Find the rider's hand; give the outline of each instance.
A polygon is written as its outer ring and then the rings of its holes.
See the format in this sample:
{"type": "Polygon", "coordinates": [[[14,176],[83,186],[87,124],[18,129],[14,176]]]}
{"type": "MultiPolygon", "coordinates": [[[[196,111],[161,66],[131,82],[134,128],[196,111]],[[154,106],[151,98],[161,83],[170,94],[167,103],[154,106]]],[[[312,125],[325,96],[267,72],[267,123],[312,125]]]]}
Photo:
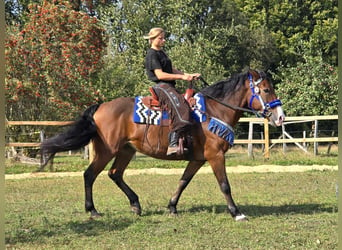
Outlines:
{"type": "Polygon", "coordinates": [[[186,73],[185,72],[183,76],[182,79],[183,80],[189,81],[196,80],[197,80],[200,75],[199,73],[190,74],[186,73]]]}
{"type": "Polygon", "coordinates": [[[194,80],[198,80],[201,75],[202,74],[197,73],[191,74],[193,79],[194,80]]]}

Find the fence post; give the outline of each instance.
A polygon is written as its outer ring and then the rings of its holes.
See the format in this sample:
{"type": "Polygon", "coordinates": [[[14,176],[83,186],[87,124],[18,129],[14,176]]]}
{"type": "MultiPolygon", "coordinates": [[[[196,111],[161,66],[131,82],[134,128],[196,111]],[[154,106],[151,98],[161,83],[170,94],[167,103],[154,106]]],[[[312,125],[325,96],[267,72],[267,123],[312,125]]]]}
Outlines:
{"type": "Polygon", "coordinates": [[[91,140],[89,144],[88,143],[89,155],[89,163],[91,163],[94,159],[94,152],[93,143],[91,140]]]}
{"type": "MultiPolygon", "coordinates": [[[[41,152],[40,167],[41,171],[43,167],[43,163],[45,163],[45,155],[41,152]]],[[[40,143],[42,143],[44,141],[45,137],[44,131],[42,129],[40,132],[40,143]]]]}
{"type": "MultiPolygon", "coordinates": [[[[253,138],[253,122],[250,121],[249,123],[249,127],[248,140],[251,141],[253,138]]],[[[253,144],[250,142],[248,144],[248,156],[249,158],[253,158],[253,144]]]]}
{"type": "Polygon", "coordinates": [[[264,128],[265,144],[265,148],[264,157],[267,159],[269,159],[270,156],[269,151],[269,127],[268,120],[266,119],[264,119],[264,128]]]}
{"type": "MultiPolygon", "coordinates": [[[[318,136],[318,120],[315,120],[314,125],[314,138],[316,139],[318,136]]],[[[315,156],[318,155],[318,142],[314,142],[314,154],[315,156]]]]}
{"type": "MultiPolygon", "coordinates": [[[[264,140],[264,133],[262,132],[260,132],[260,136],[261,140],[264,140]]],[[[261,146],[262,148],[262,152],[266,151],[265,150],[265,145],[264,144],[260,144],[263,146],[261,146]]]]}
{"type": "MultiPolygon", "coordinates": [[[[327,155],[331,154],[330,153],[331,148],[333,144],[333,142],[329,142],[327,150],[327,155]]],[[[331,137],[334,137],[335,133],[335,131],[332,131],[331,137]]]]}
{"type": "MultiPolygon", "coordinates": [[[[285,125],[283,122],[282,127],[282,138],[285,139],[286,138],[285,133],[285,125]]],[[[287,146],[285,142],[283,144],[283,153],[286,153],[287,149],[287,146]]]]}
{"type": "Polygon", "coordinates": [[[83,159],[89,159],[89,145],[86,145],[84,148],[84,152],[83,159]]]}

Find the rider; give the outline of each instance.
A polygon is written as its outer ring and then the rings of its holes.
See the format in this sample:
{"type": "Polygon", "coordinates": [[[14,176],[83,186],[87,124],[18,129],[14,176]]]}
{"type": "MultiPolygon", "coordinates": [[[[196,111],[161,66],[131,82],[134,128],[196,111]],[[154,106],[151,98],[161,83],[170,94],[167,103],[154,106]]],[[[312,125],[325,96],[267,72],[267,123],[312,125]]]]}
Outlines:
{"type": "Polygon", "coordinates": [[[198,73],[188,74],[174,68],[171,61],[162,48],[165,43],[165,31],[161,28],[152,28],[146,37],[144,35],[144,39],[148,39],[151,46],[148,50],[145,60],[145,66],[147,75],[150,80],[156,83],[153,87],[154,91],[155,91],[162,106],[166,105],[170,111],[171,125],[171,130],[169,136],[169,144],[167,152],[167,155],[171,155],[177,153],[178,144],[178,140],[181,136],[185,136],[190,129],[190,107],[182,95],[175,89],[176,80],[180,80],[191,81],[198,78],[201,75],[198,73]]]}

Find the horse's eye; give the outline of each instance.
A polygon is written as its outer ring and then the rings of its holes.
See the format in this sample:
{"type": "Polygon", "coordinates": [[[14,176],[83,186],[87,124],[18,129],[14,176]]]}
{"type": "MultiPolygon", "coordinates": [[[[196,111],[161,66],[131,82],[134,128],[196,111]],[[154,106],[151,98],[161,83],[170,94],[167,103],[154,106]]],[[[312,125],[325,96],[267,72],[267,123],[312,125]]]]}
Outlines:
{"type": "Polygon", "coordinates": [[[270,91],[270,89],[264,89],[265,94],[266,93],[269,93],[270,91]]]}

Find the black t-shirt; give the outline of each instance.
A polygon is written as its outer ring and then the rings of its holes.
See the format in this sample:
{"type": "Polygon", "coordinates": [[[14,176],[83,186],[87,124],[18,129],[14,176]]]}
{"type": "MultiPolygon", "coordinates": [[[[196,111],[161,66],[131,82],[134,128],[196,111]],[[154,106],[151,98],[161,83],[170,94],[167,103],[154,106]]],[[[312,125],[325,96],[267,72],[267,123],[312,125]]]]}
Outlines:
{"type": "MultiPolygon", "coordinates": [[[[152,81],[157,83],[162,82],[161,80],[158,79],[154,72],[155,69],[160,69],[164,72],[173,74],[172,67],[172,62],[163,50],[157,50],[150,48],[149,48],[146,55],[145,60],[145,67],[148,78],[152,81]]],[[[175,85],[177,83],[174,81],[163,81],[164,82],[170,83],[175,85]]]]}

